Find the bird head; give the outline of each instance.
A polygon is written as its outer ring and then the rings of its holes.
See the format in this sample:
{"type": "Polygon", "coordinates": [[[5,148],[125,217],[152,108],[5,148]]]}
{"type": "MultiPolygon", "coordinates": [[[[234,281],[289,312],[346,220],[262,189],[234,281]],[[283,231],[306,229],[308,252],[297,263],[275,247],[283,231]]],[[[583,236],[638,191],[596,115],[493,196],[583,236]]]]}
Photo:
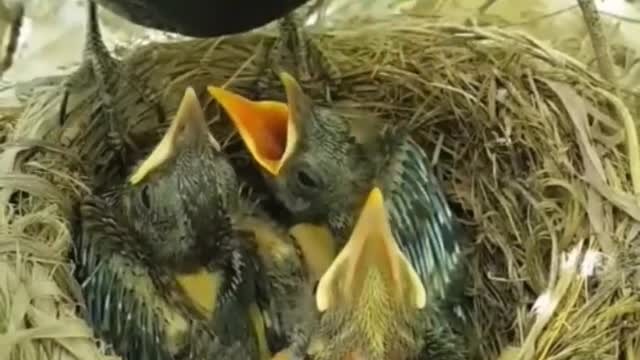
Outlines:
{"type": "Polygon", "coordinates": [[[411,344],[416,340],[415,322],[427,301],[425,289],[419,277],[398,246],[391,231],[382,193],[379,188],[374,188],[369,194],[361,211],[348,241],[319,281],[316,292],[316,306],[322,314],[318,341],[322,343],[319,358],[347,359],[352,358],[394,358],[408,347],[415,348],[411,344]]]}
{"type": "Polygon", "coordinates": [[[228,237],[231,227],[228,215],[238,188],[235,172],[221,151],[220,146],[208,129],[203,111],[194,90],[187,88],[174,118],[162,139],[146,158],[136,167],[129,178],[123,194],[123,203],[127,219],[142,237],[152,237],[166,244],[166,248],[155,249],[161,258],[169,261],[180,261],[173,256],[181,253],[204,257],[219,253],[223,245],[222,240],[228,237]]]}
{"type": "Polygon", "coordinates": [[[209,87],[209,91],[226,112],[237,129],[250,154],[263,170],[267,181],[280,201],[296,216],[298,221],[311,221],[322,220],[334,208],[344,208],[345,201],[354,201],[354,194],[366,194],[367,171],[372,170],[367,166],[364,153],[351,133],[349,123],[341,115],[339,111],[314,105],[295,79],[285,71],[279,75],[285,89],[287,102],[267,101],[252,101],[230,91],[217,87],[209,87]]]}

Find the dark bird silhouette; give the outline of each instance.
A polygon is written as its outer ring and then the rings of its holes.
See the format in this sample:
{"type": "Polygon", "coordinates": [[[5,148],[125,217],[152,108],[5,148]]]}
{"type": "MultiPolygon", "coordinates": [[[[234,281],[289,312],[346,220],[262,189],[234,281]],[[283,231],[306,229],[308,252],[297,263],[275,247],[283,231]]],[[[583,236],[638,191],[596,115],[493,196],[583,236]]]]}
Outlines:
{"type": "Polygon", "coordinates": [[[232,34],[247,31],[264,25],[287,14],[306,2],[308,0],[245,0],[223,1],[189,0],[96,0],[97,3],[136,24],[151,28],[180,34],[193,37],[211,37],[232,34]]]}

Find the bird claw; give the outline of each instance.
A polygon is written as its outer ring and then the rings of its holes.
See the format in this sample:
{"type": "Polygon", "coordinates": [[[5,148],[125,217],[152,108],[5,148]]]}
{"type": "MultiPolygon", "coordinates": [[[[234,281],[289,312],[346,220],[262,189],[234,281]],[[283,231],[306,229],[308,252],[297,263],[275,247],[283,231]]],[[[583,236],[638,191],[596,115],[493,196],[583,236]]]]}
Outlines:
{"type": "Polygon", "coordinates": [[[124,147],[124,143],[123,138],[121,133],[114,131],[108,131],[106,140],[110,147],[118,151],[122,150],[124,147]]]}
{"type": "Polygon", "coordinates": [[[124,166],[127,162],[127,158],[125,142],[123,139],[122,134],[110,130],[107,134],[106,140],[107,144],[117,158],[117,160],[120,164],[124,166]]]}
{"type": "Polygon", "coordinates": [[[290,14],[281,20],[280,25],[280,37],[277,50],[280,60],[289,58],[292,59],[296,75],[300,82],[308,84],[320,82],[324,91],[324,96],[330,101],[330,90],[335,81],[340,78],[340,73],[338,69],[315,40],[311,38],[304,29],[300,19],[294,14],[290,14]]]}
{"type": "Polygon", "coordinates": [[[100,92],[102,101],[102,110],[104,113],[109,130],[107,133],[106,138],[107,146],[118,156],[122,166],[125,167],[127,163],[128,151],[137,149],[136,145],[128,135],[127,124],[118,122],[114,113],[113,104],[113,99],[111,95],[102,89],[100,92]]]}
{"type": "MultiPolygon", "coordinates": [[[[106,141],[108,146],[118,154],[124,165],[127,157],[126,151],[130,149],[137,150],[136,146],[128,135],[128,120],[116,115],[115,108],[116,99],[115,94],[119,88],[118,85],[120,81],[126,81],[127,77],[122,73],[121,64],[117,59],[113,58],[104,43],[100,33],[97,14],[97,4],[90,0],[87,10],[87,31],[82,64],[63,83],[63,95],[60,105],[59,120],[60,126],[64,125],[67,117],[67,107],[69,98],[73,90],[95,84],[98,98],[98,110],[96,119],[90,119],[93,121],[97,120],[106,123],[108,130],[106,141]]],[[[138,87],[133,84],[127,84],[127,86],[139,91],[138,87]]],[[[164,116],[164,111],[160,108],[158,112],[159,116],[164,116]]]]}
{"type": "Polygon", "coordinates": [[[119,131],[113,129],[107,133],[106,140],[107,144],[112,151],[119,157],[120,164],[123,169],[127,167],[129,156],[129,152],[133,152],[135,153],[140,151],[139,149],[131,137],[125,132],[119,131]]]}
{"type": "Polygon", "coordinates": [[[68,114],[67,111],[69,97],[74,89],[79,86],[87,84],[92,77],[92,72],[90,67],[90,63],[83,59],[83,63],[62,82],[62,98],[60,102],[58,120],[59,118],[59,125],[63,126],[66,120],[68,114]]]}

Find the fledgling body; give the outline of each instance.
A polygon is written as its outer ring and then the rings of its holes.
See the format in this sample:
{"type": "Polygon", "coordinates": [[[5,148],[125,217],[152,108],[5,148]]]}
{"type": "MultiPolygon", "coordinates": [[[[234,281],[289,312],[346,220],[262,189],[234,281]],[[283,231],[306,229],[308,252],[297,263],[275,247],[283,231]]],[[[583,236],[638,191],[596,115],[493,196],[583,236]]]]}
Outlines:
{"type": "Polygon", "coordinates": [[[261,311],[257,303],[257,286],[258,266],[251,237],[235,228],[229,210],[233,209],[239,197],[239,186],[233,170],[208,131],[198,100],[192,89],[187,89],[175,118],[161,142],[130,176],[127,183],[108,193],[89,197],[80,207],[80,217],[76,248],[77,278],[82,283],[87,305],[87,315],[97,334],[113,345],[115,352],[129,359],[199,359],[203,358],[248,359],[267,359],[271,357],[266,345],[261,311]]]}

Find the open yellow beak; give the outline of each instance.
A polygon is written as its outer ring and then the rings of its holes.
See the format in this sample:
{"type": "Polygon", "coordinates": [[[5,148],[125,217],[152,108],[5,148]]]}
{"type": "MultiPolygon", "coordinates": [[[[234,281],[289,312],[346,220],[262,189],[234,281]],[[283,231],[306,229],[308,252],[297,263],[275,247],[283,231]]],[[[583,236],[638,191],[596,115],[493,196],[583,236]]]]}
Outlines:
{"type": "Polygon", "coordinates": [[[227,112],[252,156],[260,165],[272,175],[277,176],[282,166],[294,149],[298,139],[298,123],[294,113],[289,110],[296,107],[302,91],[295,79],[290,75],[284,72],[280,74],[280,78],[285,88],[288,103],[273,101],[252,101],[232,92],[219,87],[209,86],[208,90],[212,96],[227,112]]]}
{"type": "Polygon", "coordinates": [[[316,303],[318,310],[324,311],[331,307],[338,306],[340,301],[346,301],[353,305],[357,304],[365,284],[371,272],[376,270],[383,280],[387,290],[400,303],[408,303],[412,306],[419,309],[426,305],[426,294],[425,289],[419,277],[398,246],[391,231],[389,222],[384,205],[382,191],[376,187],[370,192],[349,240],[320,280],[316,294],[316,303]]]}
{"type": "Polygon", "coordinates": [[[185,92],[178,109],[177,113],[162,139],[147,158],[138,166],[129,179],[129,182],[133,185],[138,184],[150,174],[159,168],[175,155],[181,145],[189,145],[193,144],[200,138],[208,137],[208,141],[218,150],[220,150],[220,146],[210,133],[207,126],[205,116],[193,87],[188,87],[185,92]]]}

